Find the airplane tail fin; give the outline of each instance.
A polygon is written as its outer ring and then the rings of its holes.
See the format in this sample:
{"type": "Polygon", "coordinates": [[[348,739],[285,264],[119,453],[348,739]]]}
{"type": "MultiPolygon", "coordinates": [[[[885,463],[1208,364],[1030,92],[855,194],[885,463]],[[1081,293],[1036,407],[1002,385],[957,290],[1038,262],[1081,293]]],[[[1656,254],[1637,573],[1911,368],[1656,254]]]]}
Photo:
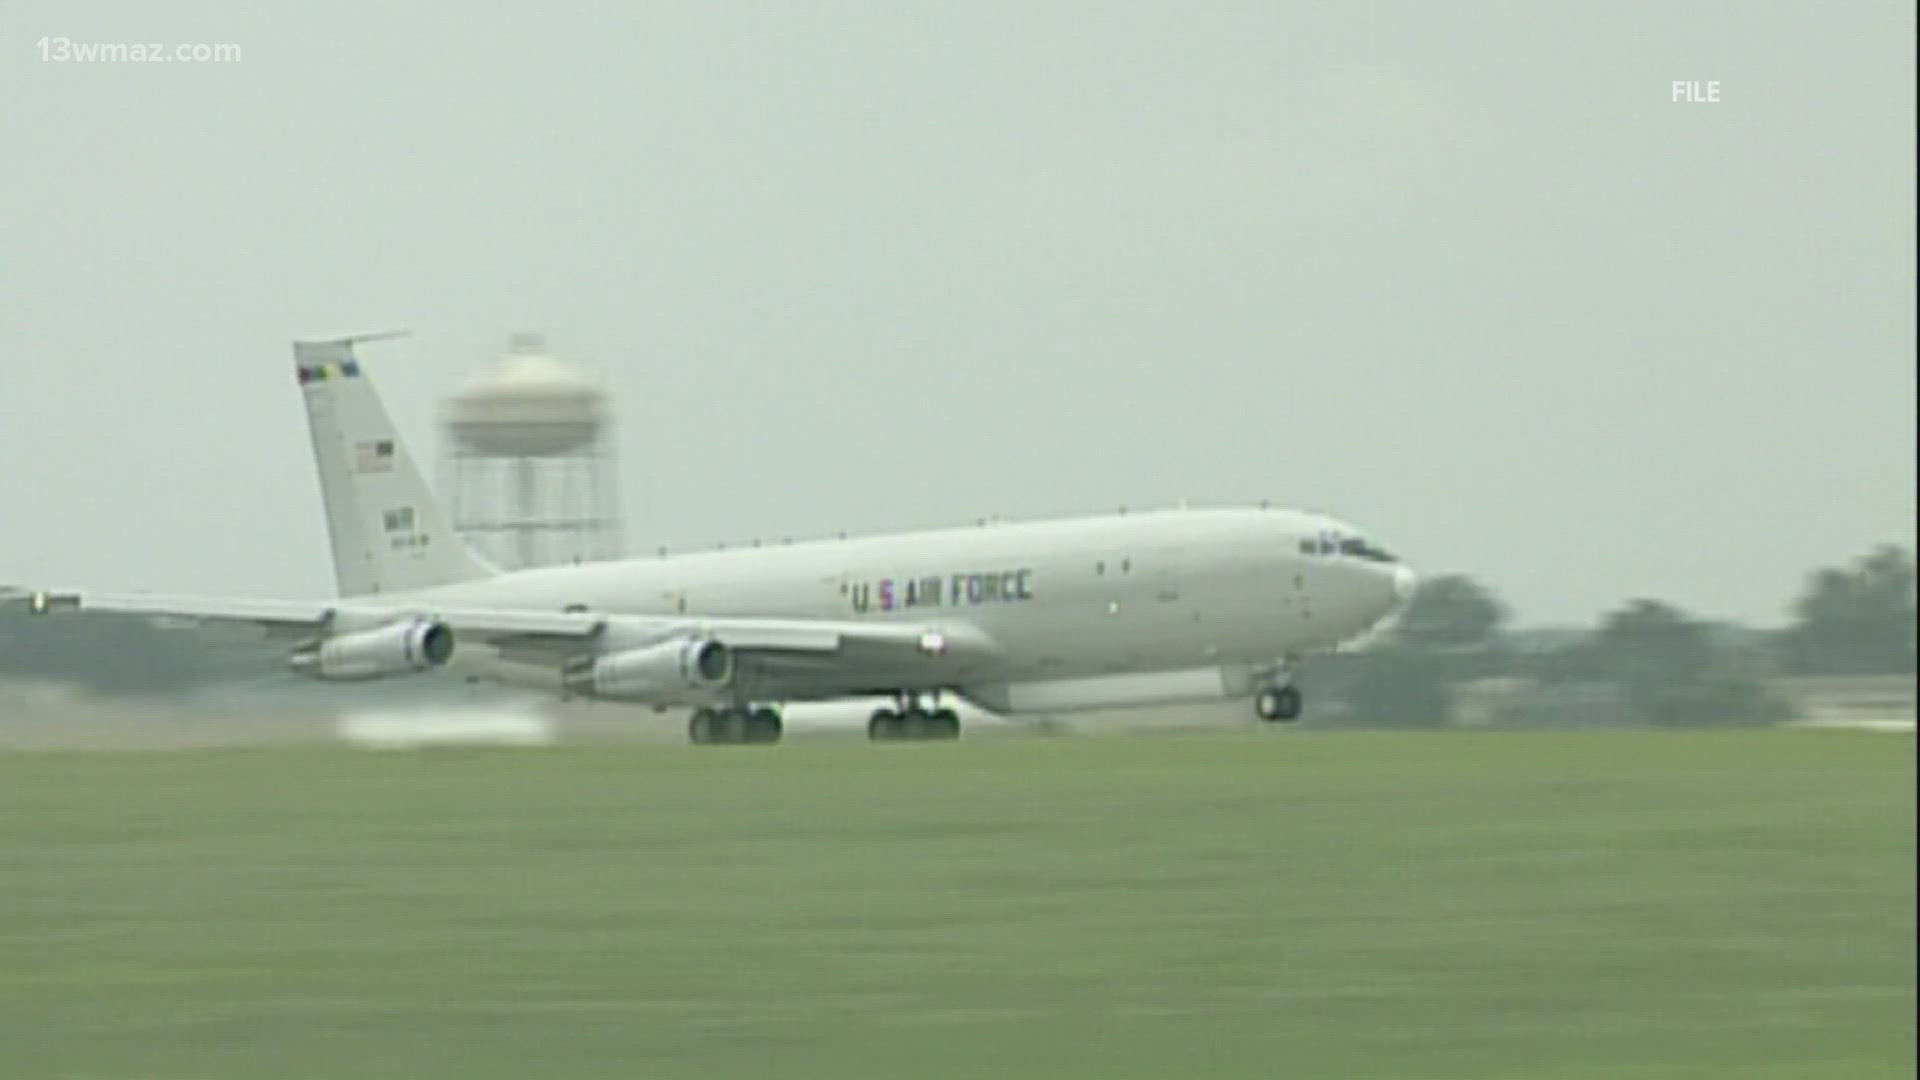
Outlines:
{"type": "Polygon", "coordinates": [[[451,528],[449,520],[427,486],[353,351],[355,344],[369,337],[294,343],[297,374],[306,407],[327,521],[338,590],[343,597],[417,590],[490,576],[498,572],[477,558],[451,528]]]}

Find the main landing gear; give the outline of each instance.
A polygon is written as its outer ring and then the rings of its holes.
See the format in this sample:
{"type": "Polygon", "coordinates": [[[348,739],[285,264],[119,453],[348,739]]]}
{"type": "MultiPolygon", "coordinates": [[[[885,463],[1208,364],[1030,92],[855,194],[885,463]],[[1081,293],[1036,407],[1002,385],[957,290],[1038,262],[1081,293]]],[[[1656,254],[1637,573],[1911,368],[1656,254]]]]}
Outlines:
{"type": "Polygon", "coordinates": [[[694,710],[689,721],[689,739],[695,745],[771,744],[781,740],[783,727],[780,712],[770,707],[731,707],[718,709],[702,707],[694,710]]]}
{"type": "Polygon", "coordinates": [[[920,740],[950,740],[959,738],[961,726],[957,711],[938,706],[937,701],[928,706],[910,698],[903,698],[897,708],[884,707],[872,712],[868,725],[868,737],[875,741],[920,740]]]}
{"type": "Polygon", "coordinates": [[[1288,722],[1298,719],[1303,709],[1303,696],[1297,687],[1290,684],[1261,687],[1254,696],[1254,708],[1260,719],[1269,722],[1288,722]]]}

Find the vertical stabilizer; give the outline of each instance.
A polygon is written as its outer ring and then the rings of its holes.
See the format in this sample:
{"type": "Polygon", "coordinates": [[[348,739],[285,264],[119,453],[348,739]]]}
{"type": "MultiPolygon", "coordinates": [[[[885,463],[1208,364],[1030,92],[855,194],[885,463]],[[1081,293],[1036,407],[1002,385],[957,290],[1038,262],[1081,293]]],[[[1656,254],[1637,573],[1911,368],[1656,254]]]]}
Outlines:
{"type": "Polygon", "coordinates": [[[490,576],[494,571],[475,558],[449,524],[354,354],[355,338],[294,343],[297,373],[308,415],[339,593],[344,597],[417,590],[490,576]]]}

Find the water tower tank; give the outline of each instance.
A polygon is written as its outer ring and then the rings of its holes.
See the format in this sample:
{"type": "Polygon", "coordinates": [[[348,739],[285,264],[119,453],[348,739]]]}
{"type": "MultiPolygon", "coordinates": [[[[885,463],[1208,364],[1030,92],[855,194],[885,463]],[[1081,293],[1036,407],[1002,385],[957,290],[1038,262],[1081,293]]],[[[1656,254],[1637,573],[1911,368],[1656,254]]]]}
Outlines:
{"type": "Polygon", "coordinates": [[[503,567],[518,568],[609,558],[619,554],[619,527],[609,411],[600,383],[581,369],[548,355],[538,335],[518,334],[505,357],[483,369],[446,403],[444,415],[455,528],[475,547],[503,567]]]}
{"type": "Polygon", "coordinates": [[[513,458],[554,456],[576,453],[597,441],[606,418],[604,393],[596,381],[580,369],[546,354],[538,335],[515,335],[509,355],[475,376],[449,404],[448,427],[456,440],[479,454],[513,458]]]}

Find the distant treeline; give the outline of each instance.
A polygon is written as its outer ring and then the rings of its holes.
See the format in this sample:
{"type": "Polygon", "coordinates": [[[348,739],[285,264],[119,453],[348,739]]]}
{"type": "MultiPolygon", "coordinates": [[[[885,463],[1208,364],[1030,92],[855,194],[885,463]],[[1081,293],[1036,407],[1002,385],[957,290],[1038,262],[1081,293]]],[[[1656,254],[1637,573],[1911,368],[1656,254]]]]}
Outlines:
{"type": "Polygon", "coordinates": [[[321,683],[289,671],[285,649],[251,628],[217,628],[135,616],[33,616],[15,605],[0,608],[0,692],[10,684],[47,685],[98,694],[167,698],[206,694],[272,697],[314,704],[341,705],[470,700],[485,689],[468,687],[456,674],[437,672],[377,683],[321,683]]]}
{"type": "Polygon", "coordinates": [[[31,615],[18,605],[0,607],[0,681],[64,684],[102,692],[163,693],[229,683],[249,682],[286,675],[284,658],[254,634],[221,633],[166,626],[148,618],[112,616],[65,617],[31,615]]]}
{"type": "Polygon", "coordinates": [[[1366,650],[1322,658],[1308,665],[1318,701],[1335,700],[1335,712],[1350,722],[1394,726],[1441,726],[1467,719],[1482,723],[1695,725],[1769,723],[1789,718],[1792,706],[1772,689],[1782,678],[1911,675],[1916,669],[1914,560],[1910,551],[1886,545],[1844,567],[1822,569],[1811,576],[1794,607],[1795,619],[1785,630],[1767,631],[1698,619],[1659,599],[1635,599],[1605,616],[1598,627],[1567,632],[1526,634],[1508,630],[1506,608],[1489,588],[1467,576],[1442,576],[1425,583],[1392,629],[1366,650]]]}

